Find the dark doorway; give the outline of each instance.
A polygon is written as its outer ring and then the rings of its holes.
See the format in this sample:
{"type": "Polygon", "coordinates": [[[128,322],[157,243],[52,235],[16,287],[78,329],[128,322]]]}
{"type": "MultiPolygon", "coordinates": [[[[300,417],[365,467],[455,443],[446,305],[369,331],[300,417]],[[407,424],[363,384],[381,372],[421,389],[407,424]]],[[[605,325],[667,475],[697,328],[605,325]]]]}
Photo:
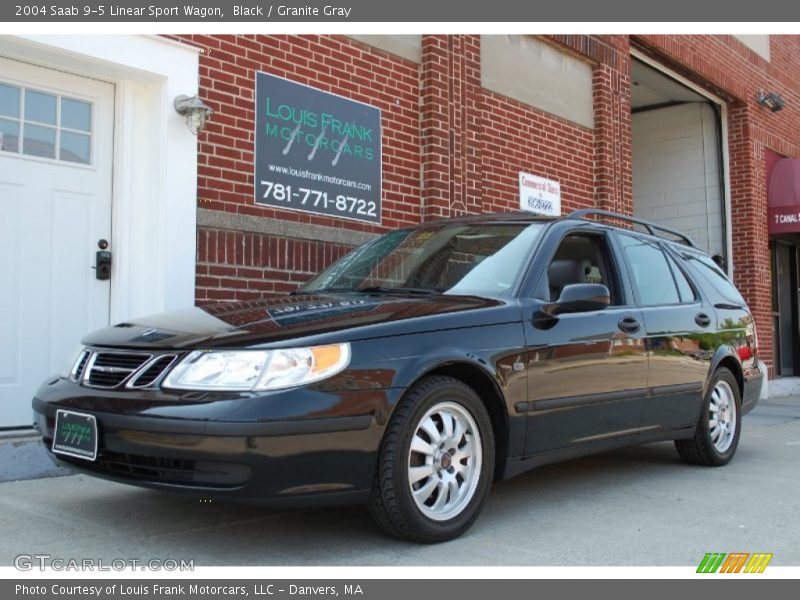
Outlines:
{"type": "Polygon", "coordinates": [[[800,332],[798,320],[798,245],[794,240],[775,239],[771,242],[772,276],[773,345],[775,372],[776,376],[787,377],[800,375],[798,343],[800,332]]]}

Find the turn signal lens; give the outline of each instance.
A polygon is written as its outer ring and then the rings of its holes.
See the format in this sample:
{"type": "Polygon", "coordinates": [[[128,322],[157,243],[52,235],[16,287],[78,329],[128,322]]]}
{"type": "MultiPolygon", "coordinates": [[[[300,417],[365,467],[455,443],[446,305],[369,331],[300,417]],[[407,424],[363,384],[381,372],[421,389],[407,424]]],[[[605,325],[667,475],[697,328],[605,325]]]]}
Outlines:
{"type": "Polygon", "coordinates": [[[320,346],[311,348],[315,363],[312,372],[319,373],[335,368],[342,360],[343,356],[343,348],[339,345],[330,345],[326,346],[320,346]]]}

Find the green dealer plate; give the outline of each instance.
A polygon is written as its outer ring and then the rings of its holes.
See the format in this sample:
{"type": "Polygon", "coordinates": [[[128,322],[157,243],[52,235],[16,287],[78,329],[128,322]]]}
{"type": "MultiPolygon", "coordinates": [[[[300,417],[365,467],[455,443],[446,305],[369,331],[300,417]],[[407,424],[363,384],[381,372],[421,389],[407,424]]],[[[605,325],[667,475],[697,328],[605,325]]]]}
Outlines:
{"type": "Polygon", "coordinates": [[[52,447],[54,453],[92,461],[96,459],[98,442],[97,425],[95,416],[66,410],[58,409],[56,415],[55,430],[52,447]]]}

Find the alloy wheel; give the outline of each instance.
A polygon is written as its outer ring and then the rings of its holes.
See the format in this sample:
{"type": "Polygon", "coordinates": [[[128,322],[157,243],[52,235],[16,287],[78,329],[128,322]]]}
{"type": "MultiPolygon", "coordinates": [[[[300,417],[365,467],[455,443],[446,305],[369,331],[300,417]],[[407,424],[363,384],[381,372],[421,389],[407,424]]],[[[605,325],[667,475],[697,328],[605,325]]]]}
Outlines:
{"type": "Polygon", "coordinates": [[[473,498],[480,478],[482,454],[482,444],[480,434],[474,418],[462,405],[452,402],[441,402],[429,409],[420,420],[411,441],[408,458],[408,481],[413,499],[422,514],[432,520],[441,521],[449,520],[460,514],[473,498]]]}
{"type": "Polygon", "coordinates": [[[737,423],[736,414],[737,408],[734,394],[728,382],[724,380],[718,380],[710,395],[708,430],[711,442],[719,453],[725,453],[731,445],[735,435],[737,423]]]}

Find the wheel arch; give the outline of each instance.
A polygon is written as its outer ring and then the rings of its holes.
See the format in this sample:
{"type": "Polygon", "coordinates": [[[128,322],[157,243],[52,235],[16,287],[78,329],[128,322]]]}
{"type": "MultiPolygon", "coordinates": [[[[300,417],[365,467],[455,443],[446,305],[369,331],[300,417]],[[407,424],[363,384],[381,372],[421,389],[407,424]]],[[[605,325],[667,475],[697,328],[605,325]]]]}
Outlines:
{"type": "Polygon", "coordinates": [[[500,479],[504,473],[509,451],[510,436],[509,421],[504,395],[495,377],[481,365],[463,360],[451,360],[431,366],[417,377],[413,384],[427,377],[439,375],[449,376],[462,382],[474,390],[486,408],[491,421],[495,440],[495,457],[494,480],[500,479]]]}
{"type": "Polygon", "coordinates": [[[704,397],[708,392],[713,375],[720,367],[724,367],[731,371],[735,378],[739,389],[740,399],[744,398],[744,376],[741,363],[737,355],[732,348],[726,346],[718,349],[713,358],[704,385],[704,397]]]}

